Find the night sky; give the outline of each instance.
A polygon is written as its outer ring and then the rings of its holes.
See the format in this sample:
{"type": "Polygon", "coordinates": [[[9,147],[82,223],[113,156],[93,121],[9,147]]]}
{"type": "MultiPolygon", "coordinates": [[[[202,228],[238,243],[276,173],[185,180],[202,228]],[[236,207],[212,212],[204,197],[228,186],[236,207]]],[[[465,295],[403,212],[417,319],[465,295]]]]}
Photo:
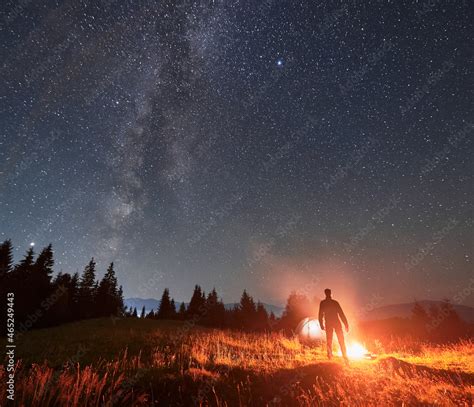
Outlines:
{"type": "Polygon", "coordinates": [[[71,1],[2,1],[1,28],[0,239],[12,238],[18,260],[33,242],[36,250],[53,242],[57,271],[80,272],[93,255],[102,274],[113,260],[126,297],[159,297],[166,286],[178,301],[188,300],[196,283],[208,291],[214,286],[227,302],[238,300],[244,287],[258,300],[281,305],[292,289],[320,298],[326,285],[333,288],[334,297],[362,307],[371,301],[379,305],[421,299],[461,298],[463,305],[474,305],[474,295],[461,291],[472,283],[472,137],[474,128],[473,105],[472,3],[461,1],[388,2],[260,1],[138,1],[71,1]]]}

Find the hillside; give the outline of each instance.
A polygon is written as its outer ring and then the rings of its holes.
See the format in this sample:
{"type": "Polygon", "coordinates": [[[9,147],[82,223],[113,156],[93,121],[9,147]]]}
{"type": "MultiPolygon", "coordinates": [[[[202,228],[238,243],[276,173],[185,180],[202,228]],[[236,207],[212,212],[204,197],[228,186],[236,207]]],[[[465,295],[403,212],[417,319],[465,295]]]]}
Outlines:
{"type": "MultiPolygon", "coordinates": [[[[365,320],[371,320],[386,319],[396,317],[406,318],[410,316],[415,302],[395,304],[378,307],[371,311],[366,313],[362,319],[365,320]]],[[[470,323],[474,323],[474,308],[469,306],[453,304],[453,307],[461,318],[466,322],[470,323]]],[[[428,311],[432,305],[442,305],[441,301],[424,300],[417,303],[421,304],[428,311]]]]}
{"type": "MultiPolygon", "coordinates": [[[[294,337],[286,337],[278,333],[257,334],[192,327],[184,322],[110,318],[84,321],[53,328],[36,330],[18,338],[16,351],[20,362],[15,373],[15,390],[17,405],[58,407],[65,405],[76,407],[84,405],[163,406],[203,405],[288,406],[342,405],[355,406],[409,405],[466,406],[472,403],[472,387],[474,383],[473,346],[470,341],[443,347],[417,344],[418,351],[408,352],[404,343],[400,352],[385,353],[380,344],[375,359],[354,358],[346,367],[338,356],[331,362],[327,361],[324,345],[316,343],[306,345],[294,337]]],[[[4,399],[6,391],[6,370],[0,367],[0,397],[4,399]]],[[[0,339],[0,346],[5,346],[5,341],[0,339]]]]}

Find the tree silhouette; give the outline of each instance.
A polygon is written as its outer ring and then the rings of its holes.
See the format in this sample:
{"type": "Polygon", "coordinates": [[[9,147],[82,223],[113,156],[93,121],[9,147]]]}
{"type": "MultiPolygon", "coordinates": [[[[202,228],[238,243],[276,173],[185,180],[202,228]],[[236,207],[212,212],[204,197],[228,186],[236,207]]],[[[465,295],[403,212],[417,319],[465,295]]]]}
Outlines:
{"type": "Polygon", "coordinates": [[[15,266],[10,274],[11,280],[7,285],[11,291],[15,292],[15,319],[18,321],[25,321],[29,314],[35,311],[34,306],[32,301],[32,297],[35,298],[34,290],[35,290],[31,283],[31,274],[33,270],[34,260],[34,251],[31,246],[27,251],[23,259],[15,266]]]}
{"type": "Polygon", "coordinates": [[[200,285],[196,285],[187,310],[188,318],[193,319],[197,319],[201,318],[205,310],[206,301],[205,296],[201,289],[200,285]]]}
{"type": "Polygon", "coordinates": [[[257,305],[256,310],[255,325],[256,329],[263,330],[265,330],[269,328],[269,318],[268,313],[264,306],[261,302],[258,302],[257,305]]]}
{"type": "Polygon", "coordinates": [[[50,296],[52,292],[52,288],[51,280],[53,272],[54,261],[53,256],[52,245],[50,244],[41,251],[36,260],[28,277],[28,285],[35,288],[32,291],[28,300],[30,309],[35,309],[40,307],[43,300],[50,296]]]}
{"type": "Polygon", "coordinates": [[[53,257],[52,244],[50,244],[42,250],[38,256],[34,265],[35,272],[39,274],[41,279],[45,281],[48,285],[51,281],[51,277],[53,273],[54,260],[53,257]]]}
{"type": "Polygon", "coordinates": [[[11,281],[11,273],[13,269],[13,249],[12,245],[11,240],[5,240],[0,246],[0,315],[0,322],[1,326],[0,331],[0,335],[6,334],[6,311],[7,307],[6,300],[6,294],[10,291],[12,282],[11,281]]]}
{"type": "Polygon", "coordinates": [[[123,294],[123,289],[121,284],[118,289],[117,296],[117,300],[116,298],[117,304],[117,316],[122,316],[125,312],[125,308],[123,294]]]}
{"type": "Polygon", "coordinates": [[[74,319],[73,311],[74,307],[73,302],[73,298],[76,292],[77,297],[77,274],[74,275],[59,273],[52,282],[52,291],[54,300],[50,304],[48,301],[49,306],[49,310],[47,314],[47,324],[51,325],[63,323],[71,321],[74,319]]]}
{"type": "Polygon", "coordinates": [[[186,317],[187,312],[186,307],[184,303],[185,302],[181,302],[177,315],[177,318],[180,320],[184,320],[186,317]]]}
{"type": "Polygon", "coordinates": [[[156,316],[153,310],[149,310],[151,311],[148,314],[147,313],[145,318],[150,319],[156,319],[156,316]]]}
{"type": "Polygon", "coordinates": [[[174,302],[175,301],[170,299],[169,290],[166,288],[163,293],[160,304],[157,314],[157,319],[174,319],[176,316],[176,311],[174,303],[174,302]]]}
{"type": "Polygon", "coordinates": [[[15,266],[13,271],[15,279],[20,282],[26,281],[30,274],[32,270],[34,263],[34,251],[32,247],[27,250],[26,254],[19,264],[15,266]]]}
{"type": "Polygon", "coordinates": [[[300,321],[309,315],[311,315],[312,309],[311,303],[305,295],[299,294],[295,292],[291,292],[287,300],[287,303],[281,319],[280,320],[279,327],[286,331],[290,331],[294,330],[300,321]]]}
{"type": "MultiPolygon", "coordinates": [[[[54,259],[52,245],[45,246],[36,258],[32,246],[28,249],[23,259],[17,265],[13,264],[13,250],[11,241],[7,240],[0,244],[0,294],[3,298],[6,292],[15,292],[15,319],[20,330],[55,325],[73,320],[110,315],[123,315],[124,311],[122,287],[117,288],[117,280],[112,263],[109,267],[104,277],[99,284],[95,278],[95,263],[93,259],[89,262],[80,278],[77,272],[72,275],[60,272],[53,278],[54,259]]],[[[1,302],[0,307],[2,327],[0,333],[4,331],[5,327],[6,304],[1,302]]]]}
{"type": "Polygon", "coordinates": [[[256,308],[255,303],[252,297],[248,295],[248,294],[245,289],[241,297],[239,308],[241,312],[245,315],[252,316],[256,313],[256,308]]]}
{"type": "Polygon", "coordinates": [[[146,313],[145,306],[143,305],[140,316],[140,318],[144,318],[146,317],[146,313]]]}
{"type": "Polygon", "coordinates": [[[95,315],[96,283],[95,279],[96,277],[96,264],[93,257],[85,268],[80,280],[79,287],[79,301],[78,305],[79,309],[79,314],[81,318],[91,318],[95,315]]]}
{"type": "Polygon", "coordinates": [[[79,319],[80,315],[79,306],[79,275],[77,272],[72,275],[68,288],[68,305],[71,311],[72,319],[75,320],[79,319]]]}
{"type": "Polygon", "coordinates": [[[7,239],[0,246],[0,283],[6,277],[7,273],[11,272],[13,268],[13,249],[11,240],[7,239]]]}
{"type": "Polygon", "coordinates": [[[219,299],[214,287],[213,289],[208,295],[205,301],[204,311],[202,315],[202,323],[203,325],[219,327],[223,326],[225,321],[225,307],[223,303],[219,299]]]}
{"type": "Polygon", "coordinates": [[[118,296],[117,279],[115,275],[114,266],[112,262],[108,268],[106,273],[100,282],[97,289],[96,294],[96,309],[97,307],[96,316],[104,316],[117,315],[120,307],[118,296]]]}
{"type": "Polygon", "coordinates": [[[256,323],[256,306],[254,301],[252,297],[244,290],[240,300],[240,302],[236,309],[235,308],[233,312],[234,316],[234,323],[237,328],[244,330],[251,330],[255,329],[256,323]]]}

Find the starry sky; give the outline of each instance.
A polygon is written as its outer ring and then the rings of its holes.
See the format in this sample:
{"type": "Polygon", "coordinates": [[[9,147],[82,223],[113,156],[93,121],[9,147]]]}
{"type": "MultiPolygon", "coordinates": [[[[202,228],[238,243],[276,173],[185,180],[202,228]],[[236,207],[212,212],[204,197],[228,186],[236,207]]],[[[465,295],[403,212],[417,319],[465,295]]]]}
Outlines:
{"type": "Polygon", "coordinates": [[[12,238],[18,260],[33,242],[37,250],[51,242],[55,249],[56,271],[79,272],[93,255],[101,272],[113,260],[126,297],[159,297],[166,286],[177,300],[188,300],[196,283],[208,291],[214,286],[227,302],[238,300],[244,287],[259,300],[282,305],[291,290],[320,298],[325,287],[332,287],[335,297],[360,307],[413,300],[449,298],[465,305],[474,305],[472,262],[472,137],[474,130],[472,95],[472,9],[467,1],[248,1],[87,1],[65,0],[33,2],[2,1],[1,25],[0,239],[12,238]]]}

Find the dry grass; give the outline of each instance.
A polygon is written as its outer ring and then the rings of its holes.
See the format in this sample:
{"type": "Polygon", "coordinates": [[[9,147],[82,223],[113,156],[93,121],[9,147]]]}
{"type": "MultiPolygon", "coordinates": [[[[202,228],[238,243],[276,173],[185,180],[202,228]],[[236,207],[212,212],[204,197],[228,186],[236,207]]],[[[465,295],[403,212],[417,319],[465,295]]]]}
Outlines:
{"type": "MultiPolygon", "coordinates": [[[[472,406],[474,375],[474,346],[472,342],[440,347],[419,344],[416,354],[404,350],[384,354],[378,345],[379,356],[374,360],[352,361],[348,368],[337,359],[333,362],[327,362],[322,345],[309,346],[302,343],[296,338],[287,338],[279,334],[251,334],[187,327],[182,324],[143,320],[94,320],[28,333],[17,343],[17,356],[22,358],[16,373],[16,404],[22,406],[42,406],[183,405],[248,406],[282,405],[319,406],[333,405],[364,406],[417,405],[472,406]]],[[[0,367],[0,387],[1,401],[5,400],[5,371],[0,367]]]]}

